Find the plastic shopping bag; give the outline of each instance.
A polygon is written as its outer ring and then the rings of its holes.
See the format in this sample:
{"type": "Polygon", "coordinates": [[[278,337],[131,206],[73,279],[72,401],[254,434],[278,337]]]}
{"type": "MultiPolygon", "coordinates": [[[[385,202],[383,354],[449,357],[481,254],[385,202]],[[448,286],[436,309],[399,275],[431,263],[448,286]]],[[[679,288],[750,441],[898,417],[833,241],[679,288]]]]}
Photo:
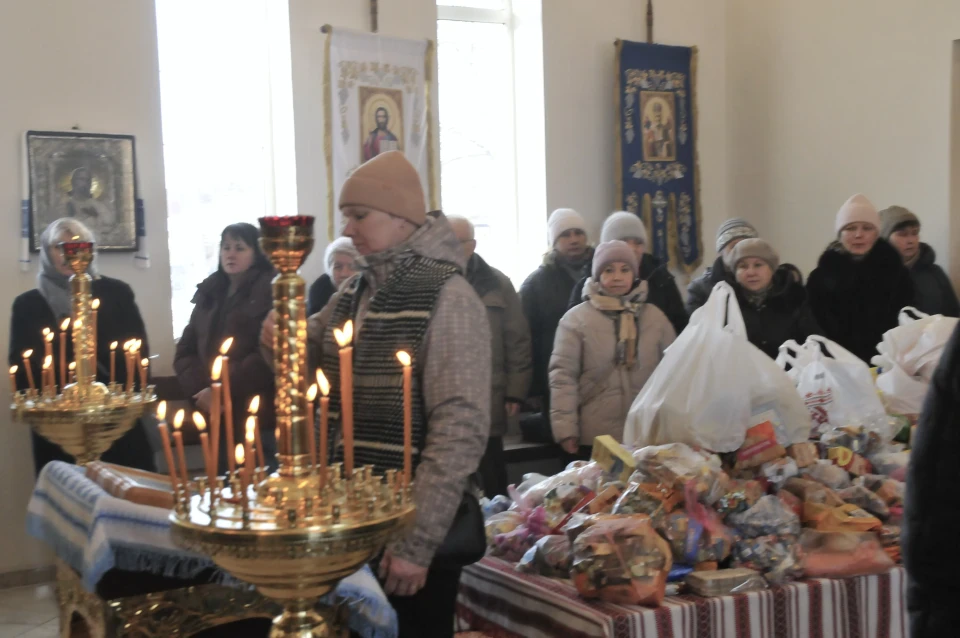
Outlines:
{"type": "Polygon", "coordinates": [[[791,341],[781,346],[777,362],[781,365],[792,365],[791,374],[796,380],[798,392],[808,409],[811,423],[811,438],[818,438],[823,432],[850,425],[862,425],[870,429],[882,430],[884,436],[890,434],[885,430],[888,418],[885,409],[875,388],[871,371],[864,362],[834,342],[819,336],[812,336],[801,346],[791,341]]]}
{"type": "Polygon", "coordinates": [[[680,443],[717,452],[729,452],[739,449],[750,426],[770,420],[782,446],[806,440],[809,429],[809,419],[789,377],[768,357],[747,340],[745,327],[734,291],[726,282],[716,284],[707,303],[692,316],[690,323],[670,348],[632,405],[625,424],[624,444],[636,447],[680,443]]]}

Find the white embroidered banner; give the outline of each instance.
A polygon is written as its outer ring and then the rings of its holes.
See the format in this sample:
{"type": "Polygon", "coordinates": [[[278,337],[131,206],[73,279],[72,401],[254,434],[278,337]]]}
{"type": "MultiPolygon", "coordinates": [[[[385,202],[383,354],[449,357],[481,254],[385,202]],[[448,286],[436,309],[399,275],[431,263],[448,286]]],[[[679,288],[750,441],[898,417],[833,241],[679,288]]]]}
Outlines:
{"type": "Polygon", "coordinates": [[[401,150],[417,169],[432,209],[437,207],[432,181],[433,162],[430,123],[430,78],[432,63],[432,42],[424,40],[411,40],[326,28],[325,105],[325,145],[328,185],[328,232],[331,239],[340,232],[340,211],[335,206],[342,184],[359,165],[381,153],[391,150],[401,150]]]}

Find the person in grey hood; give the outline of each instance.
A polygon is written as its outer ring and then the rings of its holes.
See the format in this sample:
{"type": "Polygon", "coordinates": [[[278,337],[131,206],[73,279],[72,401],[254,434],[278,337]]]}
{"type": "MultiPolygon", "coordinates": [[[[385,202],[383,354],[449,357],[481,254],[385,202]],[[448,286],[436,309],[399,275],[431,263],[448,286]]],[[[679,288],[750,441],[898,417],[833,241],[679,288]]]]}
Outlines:
{"type": "MultiPolygon", "coordinates": [[[[463,275],[466,259],[446,218],[439,212],[427,214],[420,178],[412,164],[397,150],[379,155],[356,169],[342,187],[339,203],[345,222],[344,231],[364,259],[358,274],[347,280],[320,313],[308,319],[308,336],[311,347],[320,352],[320,363],[331,385],[330,415],[340,413],[338,349],[331,332],[351,319],[354,323],[354,457],[357,465],[373,465],[376,472],[403,467],[403,394],[401,369],[394,354],[404,349],[413,356],[413,440],[415,524],[401,537],[389,545],[379,563],[379,575],[398,616],[401,638],[427,636],[443,638],[452,636],[461,568],[433,561],[453,522],[470,477],[477,469],[486,445],[490,423],[491,354],[489,326],[484,306],[463,275]]],[[[266,319],[261,337],[264,346],[272,345],[275,316],[266,319]]],[[[331,451],[334,460],[342,459],[342,446],[334,445],[331,451]]],[[[340,426],[331,418],[331,429],[340,426]]]]}
{"type": "Polygon", "coordinates": [[[921,223],[917,216],[909,210],[900,206],[892,206],[879,212],[881,224],[880,236],[888,241],[899,253],[910,273],[914,288],[914,307],[927,314],[940,314],[952,317],[960,317],[960,304],[951,282],[941,267],[936,264],[936,253],[932,247],[920,241],[921,223]]]}
{"type": "Polygon", "coordinates": [[[732,264],[728,263],[737,244],[744,239],[760,237],[758,233],[751,223],[741,218],[731,218],[722,223],[717,232],[716,239],[716,250],[718,256],[712,267],[708,267],[701,276],[695,279],[689,284],[686,308],[689,315],[705,304],[716,283],[723,281],[733,284],[734,280],[732,264]]]}

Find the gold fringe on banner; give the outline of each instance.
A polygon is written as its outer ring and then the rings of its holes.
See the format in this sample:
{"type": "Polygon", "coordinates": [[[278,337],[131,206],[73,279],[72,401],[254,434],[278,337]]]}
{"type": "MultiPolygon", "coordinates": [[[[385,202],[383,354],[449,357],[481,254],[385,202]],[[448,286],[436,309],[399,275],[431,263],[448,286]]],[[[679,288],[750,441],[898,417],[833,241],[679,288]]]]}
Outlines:
{"type": "Polygon", "coordinates": [[[704,256],[703,239],[703,220],[701,186],[699,162],[699,155],[697,143],[699,124],[697,92],[698,47],[694,45],[691,49],[690,80],[693,137],[694,148],[694,188],[696,204],[695,209],[696,226],[697,230],[695,239],[698,257],[695,262],[689,265],[680,260],[681,270],[687,274],[694,272],[699,268],[703,261],[704,256]]]}
{"type": "Polygon", "coordinates": [[[622,50],[622,39],[616,39],[615,46],[614,93],[614,101],[616,112],[614,120],[614,137],[616,141],[615,170],[615,182],[617,207],[620,211],[625,209],[623,186],[622,143],[621,125],[622,109],[620,83],[620,62],[622,50]]]}
{"type": "Polygon", "coordinates": [[[674,269],[683,261],[679,254],[679,248],[677,226],[677,199],[675,193],[670,193],[669,198],[667,224],[668,265],[668,269],[674,269]]]}

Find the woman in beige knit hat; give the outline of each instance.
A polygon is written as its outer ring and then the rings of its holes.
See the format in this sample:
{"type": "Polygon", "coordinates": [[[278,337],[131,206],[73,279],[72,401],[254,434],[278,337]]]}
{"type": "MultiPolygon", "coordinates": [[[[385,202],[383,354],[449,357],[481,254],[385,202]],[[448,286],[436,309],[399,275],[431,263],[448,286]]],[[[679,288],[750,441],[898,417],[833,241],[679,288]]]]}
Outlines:
{"type": "Polygon", "coordinates": [[[896,250],[879,235],[881,222],[877,210],[867,198],[859,194],[850,198],[838,211],[835,224],[836,238],[821,256],[817,267],[810,275],[807,287],[810,306],[824,334],[869,364],[885,331],[897,326],[899,311],[913,302],[913,286],[908,272],[896,250]]]}

